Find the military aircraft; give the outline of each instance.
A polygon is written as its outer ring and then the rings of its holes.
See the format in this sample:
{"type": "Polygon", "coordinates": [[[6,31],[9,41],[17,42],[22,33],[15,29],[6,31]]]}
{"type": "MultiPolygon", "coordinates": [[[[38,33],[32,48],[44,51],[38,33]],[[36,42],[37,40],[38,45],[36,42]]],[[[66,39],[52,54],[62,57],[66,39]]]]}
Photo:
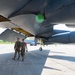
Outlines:
{"type": "Polygon", "coordinates": [[[6,40],[9,41],[14,41],[15,39],[15,38],[19,37],[24,38],[32,36],[36,37],[35,38],[35,44],[38,38],[40,40],[42,44],[50,44],[51,42],[68,43],[74,43],[75,41],[75,32],[65,31],[63,31],[59,30],[61,31],[55,30],[54,31],[53,26],[59,24],[64,24],[69,27],[75,27],[75,0],[0,0],[0,27],[7,28],[7,30],[0,35],[0,39],[6,40]]]}

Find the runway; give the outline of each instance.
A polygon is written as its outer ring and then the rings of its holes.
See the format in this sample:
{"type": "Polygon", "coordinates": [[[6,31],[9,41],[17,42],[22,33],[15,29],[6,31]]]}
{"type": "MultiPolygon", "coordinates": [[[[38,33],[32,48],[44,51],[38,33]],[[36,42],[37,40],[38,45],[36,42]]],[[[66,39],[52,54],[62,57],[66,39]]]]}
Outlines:
{"type": "Polygon", "coordinates": [[[14,54],[14,44],[7,44],[3,45],[5,44],[0,44],[0,75],[75,75],[75,45],[73,44],[68,45],[64,45],[60,44],[60,45],[55,44],[57,45],[52,44],[54,45],[45,46],[43,47],[43,51],[39,51],[39,47],[41,46],[29,46],[28,44],[28,52],[26,52],[25,59],[23,63],[21,57],[20,60],[12,60],[12,58],[14,54]]]}

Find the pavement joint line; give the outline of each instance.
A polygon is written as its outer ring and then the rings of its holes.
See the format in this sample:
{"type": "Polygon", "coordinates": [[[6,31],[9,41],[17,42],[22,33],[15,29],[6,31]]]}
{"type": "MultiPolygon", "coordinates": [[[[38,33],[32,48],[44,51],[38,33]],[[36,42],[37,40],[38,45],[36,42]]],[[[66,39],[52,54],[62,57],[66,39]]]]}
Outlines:
{"type": "Polygon", "coordinates": [[[60,64],[60,65],[65,67],[73,71],[75,71],[75,70],[65,65],[62,65],[62,64],[51,59],[52,61],[58,63],[56,64],[60,64]]]}

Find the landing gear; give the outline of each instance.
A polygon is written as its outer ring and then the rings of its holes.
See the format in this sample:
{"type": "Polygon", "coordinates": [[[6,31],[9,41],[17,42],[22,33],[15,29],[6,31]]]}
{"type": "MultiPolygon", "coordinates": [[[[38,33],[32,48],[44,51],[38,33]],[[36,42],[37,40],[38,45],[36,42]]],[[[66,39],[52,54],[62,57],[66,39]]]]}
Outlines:
{"type": "Polygon", "coordinates": [[[39,49],[41,52],[43,50],[41,46],[39,49]]]}

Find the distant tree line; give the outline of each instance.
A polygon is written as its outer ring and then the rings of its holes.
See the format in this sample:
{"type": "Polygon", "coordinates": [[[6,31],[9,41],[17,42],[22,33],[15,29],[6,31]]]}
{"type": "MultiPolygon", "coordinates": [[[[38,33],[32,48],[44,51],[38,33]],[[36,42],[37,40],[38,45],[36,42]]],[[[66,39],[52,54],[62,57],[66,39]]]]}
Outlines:
{"type": "Polygon", "coordinates": [[[13,44],[15,42],[10,42],[2,40],[0,40],[0,44],[13,44]]]}

